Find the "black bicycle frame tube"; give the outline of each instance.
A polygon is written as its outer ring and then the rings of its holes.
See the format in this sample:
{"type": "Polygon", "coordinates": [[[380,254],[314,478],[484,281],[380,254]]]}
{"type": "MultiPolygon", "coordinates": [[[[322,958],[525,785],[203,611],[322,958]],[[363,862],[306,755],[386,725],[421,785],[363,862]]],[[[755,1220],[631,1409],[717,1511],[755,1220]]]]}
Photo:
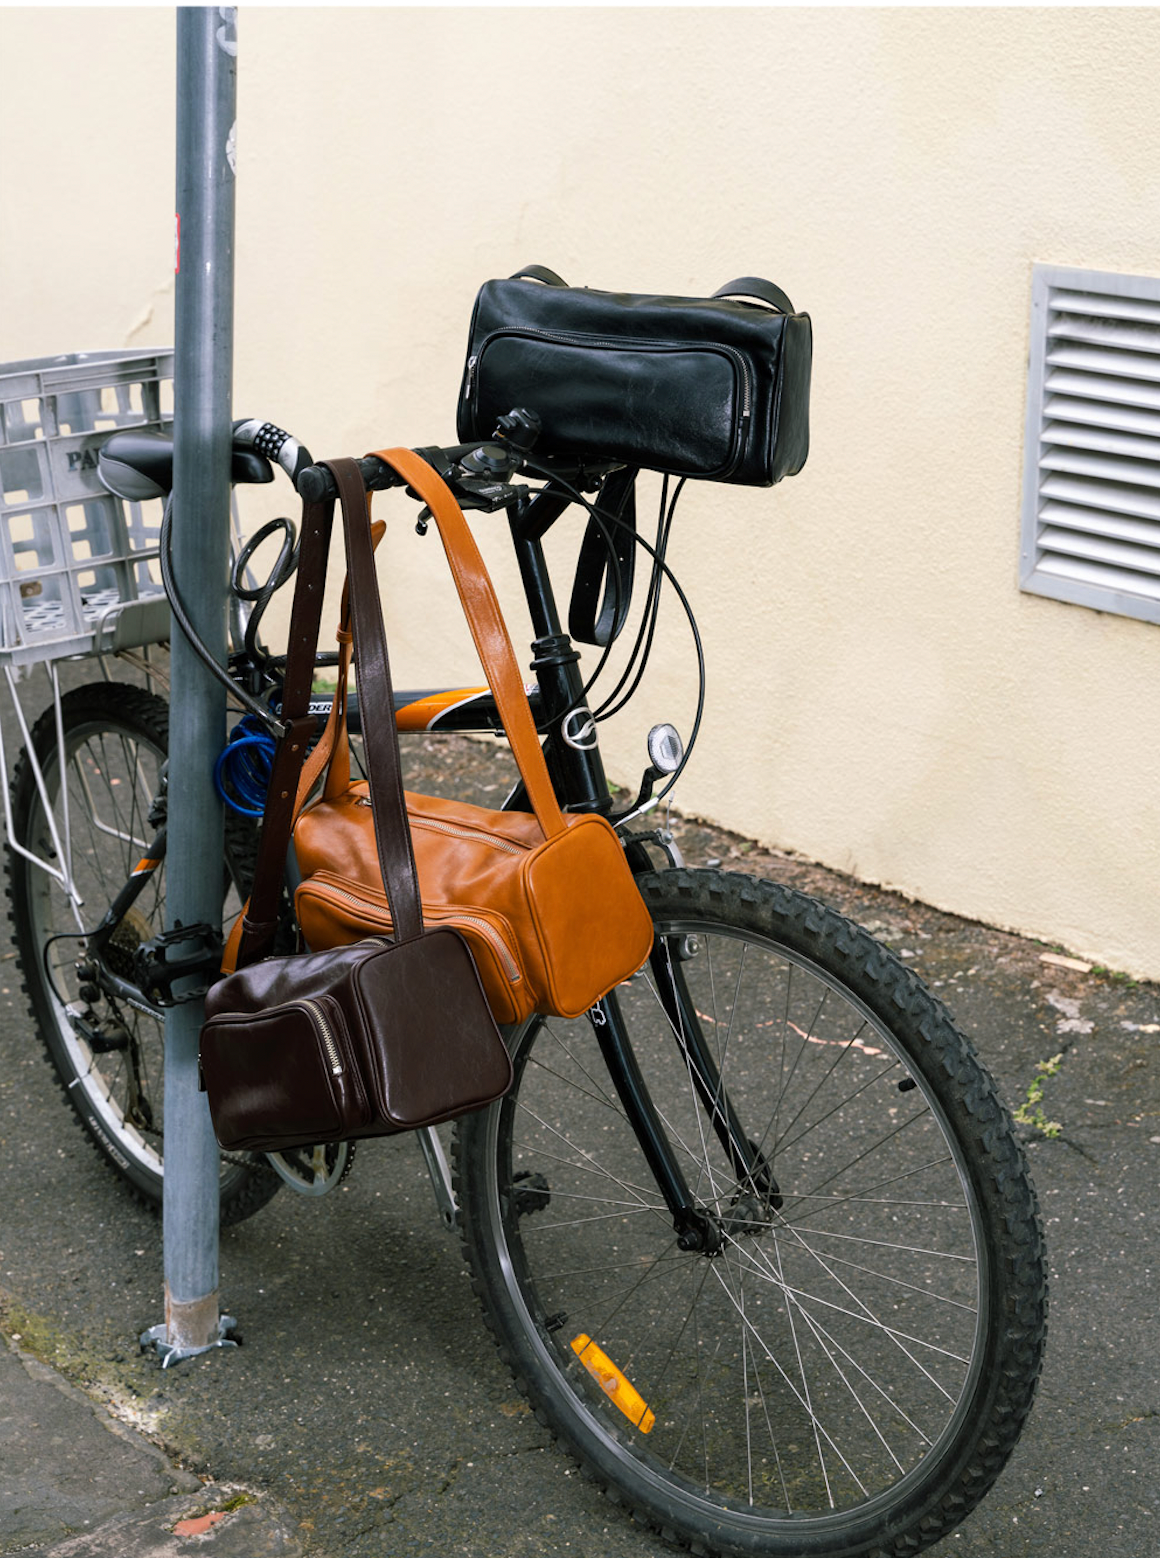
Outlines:
{"type": "MultiPolygon", "coordinates": [[[[584,746],[583,716],[588,716],[578,654],[561,627],[541,538],[569,504],[566,496],[546,490],[530,498],[521,495],[509,508],[509,523],[534,631],[532,667],[539,687],[537,724],[548,733],[544,755],[566,811],[611,810],[607,779],[593,729],[591,746],[584,746]],[[568,739],[562,723],[575,713],[579,733],[568,739]]],[[[589,1017],[612,1082],[674,1224],[682,1248],[715,1252],[721,1237],[692,1196],[642,1076],[615,991],[591,1009],[589,1017]]],[[[746,1137],[734,1113],[708,1049],[679,966],[659,944],[649,957],[662,1005],[693,1078],[695,1088],[738,1177],[765,1194],[776,1193],[767,1161],[746,1137]]],[[[142,866],[125,884],[89,939],[92,950],[99,953],[165,854],[166,831],[164,826],[150,845],[142,866]]],[[[141,992],[112,973],[100,960],[105,987],[133,1003],[141,992]]],[[[646,852],[630,841],[626,849],[633,872],[652,869],[646,852]]],[[[480,702],[475,711],[485,727],[496,717],[493,705],[480,702]]],[[[519,785],[504,804],[510,809],[527,808],[519,785]]],[[[322,720],[330,699],[317,699],[311,708],[322,720]]]]}
{"type": "Polygon", "coordinates": [[[106,946],[120,925],[124,917],[164,860],[167,849],[167,825],[163,824],[148,846],[146,852],[121,888],[98,924],[85,938],[86,954],[97,959],[98,981],[106,992],[135,1005],[142,1003],[143,995],[140,987],[118,975],[109,967],[103,955],[106,946]]]}
{"type": "Polygon", "coordinates": [[[541,539],[572,500],[548,488],[530,498],[524,493],[509,507],[509,523],[535,636],[533,666],[541,694],[543,725],[548,734],[550,766],[558,773],[563,783],[562,804],[567,811],[610,811],[611,797],[594,727],[586,704],[578,654],[562,629],[541,539]],[[591,726],[591,746],[580,744],[590,739],[585,727],[591,726]],[[576,731],[567,726],[574,719],[576,731]]]}

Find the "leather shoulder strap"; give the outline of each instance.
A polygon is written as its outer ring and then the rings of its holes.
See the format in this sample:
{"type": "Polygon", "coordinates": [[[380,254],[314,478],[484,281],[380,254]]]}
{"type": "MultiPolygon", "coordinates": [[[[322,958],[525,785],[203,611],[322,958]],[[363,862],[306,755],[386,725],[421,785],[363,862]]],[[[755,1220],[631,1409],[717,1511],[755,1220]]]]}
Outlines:
{"type": "MultiPolygon", "coordinates": [[[[335,695],[324,731],[307,757],[299,781],[295,813],[295,821],[321,774],[326,769],[326,795],[330,799],[348,787],[350,780],[350,759],[346,720],[347,710],[347,688],[351,658],[352,638],[350,627],[349,576],[344,582],[340,616],[336,637],[340,652],[335,695]]],[[[383,521],[371,521],[371,547],[376,549],[387,527],[383,521]]],[[[367,494],[368,512],[372,495],[367,494]]]]}
{"type": "Polygon", "coordinates": [[[787,294],[775,284],[761,278],[753,277],[741,277],[725,284],[714,293],[713,297],[725,297],[734,296],[755,298],[767,304],[782,313],[792,316],[796,311],[787,294]]]}
{"type": "Polygon", "coordinates": [[[419,886],[406,812],[397,731],[393,717],[394,699],[364,484],[358,465],[352,458],[325,462],[338,484],[345,531],[355,667],[361,707],[369,713],[363,722],[363,745],[381,873],[391,909],[397,942],[421,936],[423,925],[419,886]],[[382,718],[369,717],[375,708],[383,711],[382,718]]]}
{"type": "Polygon", "coordinates": [[[620,634],[630,610],[635,570],[636,541],[635,468],[623,468],[608,475],[600,496],[600,509],[612,513],[621,523],[600,523],[596,515],[590,516],[582,539],[569,609],[568,630],[572,640],[604,648],[620,634]]]}
{"type": "Polygon", "coordinates": [[[276,930],[279,898],[285,870],[285,857],[296,808],[298,781],[314,722],[308,708],[321,616],[334,506],[333,501],[304,505],[298,567],[291,616],[283,689],[282,716],[286,732],[278,745],[273,762],[250,897],[229,944],[229,957],[238,968],[269,953],[276,930]]]}
{"type": "Polygon", "coordinates": [[[436,523],[466,618],[532,806],[546,837],[561,831],[565,824],[540,745],[512,644],[488,572],[458,503],[446,483],[420,456],[407,448],[376,451],[376,457],[397,471],[428,506],[436,523]]]}

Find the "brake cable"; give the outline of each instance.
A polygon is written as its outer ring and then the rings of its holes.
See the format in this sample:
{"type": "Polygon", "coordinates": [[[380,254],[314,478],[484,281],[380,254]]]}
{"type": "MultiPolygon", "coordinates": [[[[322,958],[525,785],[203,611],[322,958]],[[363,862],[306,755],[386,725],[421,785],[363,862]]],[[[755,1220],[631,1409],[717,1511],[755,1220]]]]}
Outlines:
{"type": "MultiPolygon", "coordinates": [[[[654,800],[655,805],[672,790],[689,760],[701,726],[706,695],[706,672],[703,645],[693,610],[682,587],[664,558],[663,551],[667,546],[667,532],[657,538],[662,544],[660,548],[653,546],[617,516],[589,501],[581,491],[549,467],[542,465],[523,451],[520,459],[523,467],[547,478],[589,513],[600,528],[611,553],[612,545],[606,522],[630,531],[636,544],[643,548],[653,560],[653,573],[666,578],[676,594],[690,627],[698,665],[698,693],[696,710],[690,735],[679,765],[654,800]]],[[[562,718],[584,704],[589,692],[603,670],[614,640],[610,639],[603,651],[593,673],[577,696],[563,713],[562,718]]],[[[669,509],[669,522],[684,483],[682,478],[669,509]]],[[[644,669],[642,664],[629,696],[635,692],[644,669]]],[[[652,636],[650,632],[646,655],[651,652],[652,636]]],[[[625,698],[618,707],[624,707],[625,698]]]]}

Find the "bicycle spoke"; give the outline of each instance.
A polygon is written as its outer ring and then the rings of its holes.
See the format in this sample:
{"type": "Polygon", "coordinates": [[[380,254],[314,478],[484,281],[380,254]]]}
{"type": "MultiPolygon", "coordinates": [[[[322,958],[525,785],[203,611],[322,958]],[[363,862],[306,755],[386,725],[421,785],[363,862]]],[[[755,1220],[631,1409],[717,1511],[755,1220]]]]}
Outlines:
{"type": "Polygon", "coordinates": [[[483,1235],[507,1200],[475,1195],[473,1174],[463,1176],[467,1238],[484,1277],[484,1296],[536,1399],[552,1421],[557,1388],[536,1385],[554,1370],[578,1406],[559,1429],[596,1468],[663,1524],[689,1509],[689,1540],[711,1552],[719,1530],[738,1552],[767,1553],[751,1517],[775,1532],[767,1552],[825,1551],[838,1532],[850,1553],[871,1551],[886,1519],[914,1493],[918,1509],[932,1474],[976,1441],[983,1344],[1002,1351],[1011,1331],[991,1303],[982,1231],[998,1229],[1013,1270],[1008,1225],[985,1222],[967,1166],[979,1143],[976,1123],[947,1127],[947,1078],[974,1064],[938,1014],[913,1018],[910,975],[879,958],[856,996],[832,970],[851,966],[859,932],[833,933],[821,968],[810,954],[825,943],[825,915],[774,889],[723,874],[689,872],[676,877],[647,971],[617,990],[622,1021],[662,1131],[711,1238],[706,1249],[681,1251],[630,1124],[611,1098],[597,1039],[583,1020],[529,1026],[516,1041],[517,1093],[466,1132],[474,1170],[502,1178],[538,1168],[555,1212],[528,1190],[527,1213],[500,1223],[498,1264],[483,1235]],[[801,928],[791,952],[713,917],[720,903],[740,922],[768,898],[801,928]],[[583,1329],[604,1352],[612,1371],[599,1392],[564,1338],[583,1329]],[[701,879],[700,918],[681,907],[701,879]]]}

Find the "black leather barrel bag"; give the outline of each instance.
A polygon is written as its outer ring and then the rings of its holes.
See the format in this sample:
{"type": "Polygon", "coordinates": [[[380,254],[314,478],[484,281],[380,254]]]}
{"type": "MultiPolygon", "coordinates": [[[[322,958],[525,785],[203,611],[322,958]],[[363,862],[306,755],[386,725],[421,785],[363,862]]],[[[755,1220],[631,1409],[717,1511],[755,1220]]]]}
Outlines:
{"type": "Polygon", "coordinates": [[[808,414],[812,337],[810,316],[796,311],[782,290],[760,278],[739,278],[706,299],[612,293],[566,286],[551,270],[531,265],[512,278],[486,282],[477,296],[459,405],[458,436],[464,442],[493,436],[499,417],[519,406],[535,412],[543,426],[535,453],[605,459],[682,476],[765,487],[801,470],[808,452],[808,414]]]}

